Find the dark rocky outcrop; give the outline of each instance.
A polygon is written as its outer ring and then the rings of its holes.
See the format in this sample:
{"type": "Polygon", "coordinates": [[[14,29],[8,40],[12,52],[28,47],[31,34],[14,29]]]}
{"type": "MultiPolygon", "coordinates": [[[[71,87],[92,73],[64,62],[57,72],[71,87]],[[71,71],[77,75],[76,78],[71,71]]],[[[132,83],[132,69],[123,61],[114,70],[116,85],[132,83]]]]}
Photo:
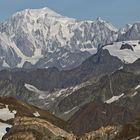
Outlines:
{"type": "Polygon", "coordinates": [[[126,44],[122,44],[121,48],[119,49],[121,50],[125,49],[129,49],[133,51],[134,51],[133,47],[129,44],[127,42],[126,44]]]}

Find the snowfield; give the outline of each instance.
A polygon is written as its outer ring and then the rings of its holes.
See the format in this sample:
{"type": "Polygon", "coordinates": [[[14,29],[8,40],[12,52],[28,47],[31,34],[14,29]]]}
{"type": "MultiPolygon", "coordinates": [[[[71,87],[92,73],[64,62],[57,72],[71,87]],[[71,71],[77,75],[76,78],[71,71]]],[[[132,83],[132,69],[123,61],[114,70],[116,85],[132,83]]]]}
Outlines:
{"type": "Polygon", "coordinates": [[[103,49],[107,49],[112,56],[116,56],[117,57],[122,61],[126,63],[131,63],[135,62],[139,57],[140,59],[140,43],[139,43],[140,41],[124,41],[122,42],[114,42],[113,45],[108,45],[103,48],[103,49]],[[132,48],[133,50],[125,48],[126,49],[121,49],[122,45],[123,45],[125,44],[129,44],[132,48]]]}

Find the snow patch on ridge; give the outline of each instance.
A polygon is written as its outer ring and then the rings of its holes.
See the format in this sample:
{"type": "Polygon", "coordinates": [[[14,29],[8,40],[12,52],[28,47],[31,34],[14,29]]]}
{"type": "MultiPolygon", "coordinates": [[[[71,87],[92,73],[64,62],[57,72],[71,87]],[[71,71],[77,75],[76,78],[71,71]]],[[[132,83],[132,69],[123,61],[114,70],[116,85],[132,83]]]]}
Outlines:
{"type": "Polygon", "coordinates": [[[6,105],[6,108],[4,108],[0,109],[0,119],[6,121],[11,119],[15,117],[16,111],[10,111],[8,107],[8,105],[6,105]]]}
{"type": "Polygon", "coordinates": [[[64,113],[64,114],[68,114],[75,110],[77,107],[76,107],[72,108],[72,109],[65,112],[64,113]]]}
{"type": "Polygon", "coordinates": [[[139,85],[135,87],[135,89],[139,89],[140,87],[140,85],[139,85]]]}
{"type": "Polygon", "coordinates": [[[3,62],[2,66],[7,68],[11,68],[10,67],[6,62],[4,59],[3,62]]]}
{"type": "Polygon", "coordinates": [[[33,114],[35,117],[39,117],[41,115],[37,112],[33,113],[33,114]]]}
{"type": "Polygon", "coordinates": [[[118,96],[114,96],[108,100],[106,101],[105,102],[105,103],[110,104],[118,100],[125,95],[124,94],[123,92],[122,94],[118,96]]]}
{"type": "Polygon", "coordinates": [[[46,91],[42,91],[36,88],[35,86],[25,83],[25,85],[24,85],[26,88],[27,89],[30,91],[32,91],[36,93],[44,94],[45,92],[46,91]]]}
{"type": "Polygon", "coordinates": [[[135,96],[139,93],[137,91],[135,92],[130,96],[133,97],[135,96]]]}

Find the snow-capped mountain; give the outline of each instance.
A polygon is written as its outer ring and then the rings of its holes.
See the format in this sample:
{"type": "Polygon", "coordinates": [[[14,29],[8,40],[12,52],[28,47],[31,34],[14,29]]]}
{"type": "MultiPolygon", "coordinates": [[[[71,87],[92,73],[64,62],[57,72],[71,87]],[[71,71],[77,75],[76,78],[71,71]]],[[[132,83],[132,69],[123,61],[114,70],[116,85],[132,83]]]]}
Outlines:
{"type": "Polygon", "coordinates": [[[124,40],[122,41],[131,40],[140,40],[140,22],[137,22],[132,25],[130,25],[126,28],[126,32],[125,32],[120,35],[119,34],[118,40],[122,40],[120,41],[124,40]]]}
{"type": "Polygon", "coordinates": [[[69,69],[75,67],[80,64],[88,57],[92,54],[96,53],[97,49],[103,45],[108,44],[117,40],[118,36],[118,30],[109,23],[98,18],[97,20],[93,21],[78,21],[74,19],[62,16],[47,8],[41,9],[28,9],[18,12],[5,21],[0,24],[0,66],[3,67],[12,67],[10,68],[19,67],[31,68],[33,67],[46,68],[55,66],[61,69],[69,69]]]}
{"type": "Polygon", "coordinates": [[[126,24],[125,27],[120,29],[119,32],[120,35],[124,34],[133,26],[130,24],[126,24]]]}

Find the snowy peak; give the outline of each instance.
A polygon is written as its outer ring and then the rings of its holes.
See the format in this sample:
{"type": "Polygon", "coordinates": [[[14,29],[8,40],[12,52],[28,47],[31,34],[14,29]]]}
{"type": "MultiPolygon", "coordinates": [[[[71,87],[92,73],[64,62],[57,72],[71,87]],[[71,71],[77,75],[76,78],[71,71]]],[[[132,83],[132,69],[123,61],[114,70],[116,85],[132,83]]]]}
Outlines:
{"type": "Polygon", "coordinates": [[[140,38],[140,22],[137,22],[132,25],[128,25],[130,26],[126,27],[123,33],[119,35],[118,40],[121,41],[135,40],[139,40],[140,38]]]}
{"type": "Polygon", "coordinates": [[[19,20],[23,19],[24,20],[28,20],[25,22],[32,22],[30,21],[34,22],[38,22],[40,23],[39,21],[41,20],[43,22],[49,18],[50,18],[56,21],[59,20],[66,19],[64,20],[68,19],[66,20],[72,20],[72,21],[75,19],[71,19],[67,17],[65,17],[61,15],[46,7],[45,8],[37,9],[26,9],[22,11],[20,11],[13,15],[12,18],[19,18],[19,20]]]}
{"type": "Polygon", "coordinates": [[[100,18],[102,17],[98,17],[95,22],[95,23],[100,24],[102,24],[109,29],[115,32],[118,32],[118,29],[111,24],[111,23],[106,21],[102,19],[100,18]]]}
{"type": "Polygon", "coordinates": [[[63,17],[61,15],[46,7],[45,7],[41,9],[27,9],[27,10],[29,14],[33,14],[37,16],[45,15],[53,17],[63,17]]]}
{"type": "Polygon", "coordinates": [[[130,24],[126,24],[125,27],[119,30],[120,34],[125,34],[128,30],[129,32],[129,29],[133,26],[130,24]]]}
{"type": "Polygon", "coordinates": [[[20,15],[25,16],[29,16],[36,17],[37,18],[46,16],[53,17],[63,17],[59,14],[58,14],[50,9],[46,7],[45,8],[39,9],[26,9],[22,11],[20,11],[13,15],[12,17],[15,17],[20,15]]]}

